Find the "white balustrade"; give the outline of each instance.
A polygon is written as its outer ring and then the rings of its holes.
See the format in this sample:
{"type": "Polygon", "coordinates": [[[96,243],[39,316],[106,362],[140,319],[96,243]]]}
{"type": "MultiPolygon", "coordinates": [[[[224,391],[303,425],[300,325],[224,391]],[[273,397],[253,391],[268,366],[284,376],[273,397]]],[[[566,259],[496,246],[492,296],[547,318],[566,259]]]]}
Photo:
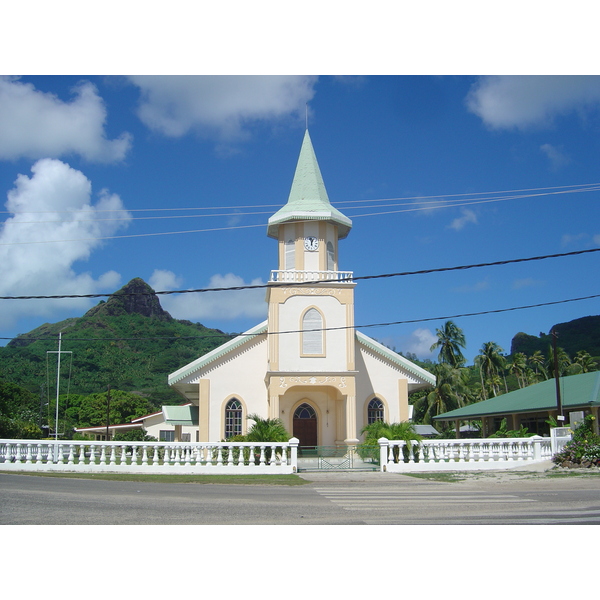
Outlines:
{"type": "Polygon", "coordinates": [[[393,472],[447,470],[477,470],[509,468],[552,458],[551,439],[537,436],[525,438],[502,438],[447,440],[424,440],[412,443],[410,450],[405,441],[380,438],[380,470],[393,472]]]}
{"type": "Polygon", "coordinates": [[[241,473],[245,472],[262,473],[292,473],[297,471],[297,456],[298,440],[293,438],[287,442],[275,443],[206,443],[74,441],[65,442],[50,440],[0,440],[0,471],[49,471],[159,473],[175,472],[182,473],[200,473],[208,470],[213,473],[241,473]]]}
{"type": "Polygon", "coordinates": [[[296,270],[271,270],[270,282],[275,283],[318,283],[323,282],[346,283],[353,283],[353,271],[318,271],[296,270]]]}

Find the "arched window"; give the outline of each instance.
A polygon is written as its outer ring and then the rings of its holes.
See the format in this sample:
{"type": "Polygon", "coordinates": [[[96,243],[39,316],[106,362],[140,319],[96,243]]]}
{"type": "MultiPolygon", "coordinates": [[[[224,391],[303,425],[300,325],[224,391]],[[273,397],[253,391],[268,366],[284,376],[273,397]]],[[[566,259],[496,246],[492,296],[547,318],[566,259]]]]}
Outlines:
{"type": "Polygon", "coordinates": [[[291,270],[295,268],[295,241],[296,240],[292,239],[285,242],[285,257],[284,270],[291,270]]]}
{"type": "Polygon", "coordinates": [[[369,402],[368,407],[368,424],[370,424],[379,421],[384,421],[384,406],[381,400],[376,397],[369,402]]]}
{"type": "Polygon", "coordinates": [[[333,242],[329,241],[326,246],[327,250],[327,268],[326,270],[330,271],[334,271],[335,269],[334,250],[333,242]]]}
{"type": "Polygon", "coordinates": [[[323,355],[323,321],[321,313],[316,308],[311,308],[304,313],[302,324],[302,354],[310,354],[323,355]]]}
{"type": "Polygon", "coordinates": [[[225,439],[228,439],[234,436],[242,434],[242,405],[240,401],[234,398],[228,402],[225,408],[225,439]]]}
{"type": "Polygon", "coordinates": [[[304,403],[299,406],[294,413],[294,419],[316,419],[317,417],[314,408],[306,403],[304,403]]]}

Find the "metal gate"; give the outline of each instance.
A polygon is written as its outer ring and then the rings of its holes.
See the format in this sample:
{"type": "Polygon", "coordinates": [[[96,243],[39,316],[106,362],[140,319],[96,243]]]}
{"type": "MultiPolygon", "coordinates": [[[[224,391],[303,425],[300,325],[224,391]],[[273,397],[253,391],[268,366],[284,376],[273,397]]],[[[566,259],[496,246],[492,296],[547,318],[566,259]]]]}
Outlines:
{"type": "Polygon", "coordinates": [[[308,447],[300,447],[298,455],[298,471],[315,471],[319,470],[338,471],[360,470],[365,471],[374,471],[379,469],[379,465],[372,456],[361,456],[357,450],[357,446],[312,446],[308,447]]]}

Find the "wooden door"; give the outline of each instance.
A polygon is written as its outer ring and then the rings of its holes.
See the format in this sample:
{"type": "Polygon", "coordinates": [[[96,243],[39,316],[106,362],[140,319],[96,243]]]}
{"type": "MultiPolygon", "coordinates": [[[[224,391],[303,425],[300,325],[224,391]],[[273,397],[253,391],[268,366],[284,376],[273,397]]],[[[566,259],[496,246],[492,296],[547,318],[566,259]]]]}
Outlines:
{"type": "Polygon", "coordinates": [[[312,407],[305,402],[297,408],[294,414],[293,423],[293,436],[299,439],[299,447],[318,446],[318,435],[317,418],[316,413],[312,407]]]}

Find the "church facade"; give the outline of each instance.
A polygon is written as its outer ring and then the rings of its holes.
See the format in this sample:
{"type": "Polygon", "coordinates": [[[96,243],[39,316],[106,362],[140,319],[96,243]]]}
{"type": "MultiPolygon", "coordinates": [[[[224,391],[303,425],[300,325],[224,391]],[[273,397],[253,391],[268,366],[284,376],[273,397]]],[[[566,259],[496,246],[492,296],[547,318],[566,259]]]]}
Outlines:
{"type": "Polygon", "coordinates": [[[266,321],[169,375],[168,382],[190,405],[190,417],[178,415],[175,426],[197,424],[197,441],[219,441],[246,432],[249,425],[247,415],[257,414],[264,418],[280,418],[291,435],[300,439],[300,446],[340,446],[358,444],[364,426],[375,420],[397,422],[409,420],[408,393],[435,384],[433,375],[369,337],[354,329],[354,284],[351,273],[339,269],[339,241],[347,237],[352,227],[352,221],[330,204],[308,131],[306,131],[287,203],[268,220],[267,235],[278,242],[278,268],[272,271],[266,297],[268,316],[266,321]]]}

